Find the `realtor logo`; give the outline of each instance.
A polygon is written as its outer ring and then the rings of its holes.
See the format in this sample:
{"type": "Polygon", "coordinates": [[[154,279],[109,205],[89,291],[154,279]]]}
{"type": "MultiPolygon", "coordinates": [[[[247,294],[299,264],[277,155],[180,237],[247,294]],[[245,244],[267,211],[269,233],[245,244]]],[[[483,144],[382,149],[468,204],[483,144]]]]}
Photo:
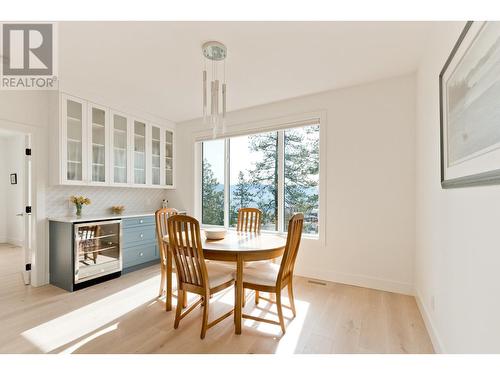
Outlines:
{"type": "Polygon", "coordinates": [[[10,89],[56,89],[57,77],[54,76],[54,64],[55,60],[54,41],[54,25],[50,23],[6,23],[2,25],[2,67],[1,88],[10,89]]]}

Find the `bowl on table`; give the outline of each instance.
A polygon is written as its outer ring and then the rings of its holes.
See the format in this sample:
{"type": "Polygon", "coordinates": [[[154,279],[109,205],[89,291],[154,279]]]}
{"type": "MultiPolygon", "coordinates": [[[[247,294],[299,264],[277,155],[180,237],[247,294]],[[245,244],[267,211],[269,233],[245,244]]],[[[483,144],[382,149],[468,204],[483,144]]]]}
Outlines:
{"type": "Polygon", "coordinates": [[[208,240],[219,240],[224,239],[226,233],[226,229],[222,228],[206,228],[208,229],[204,229],[205,235],[208,240]]]}

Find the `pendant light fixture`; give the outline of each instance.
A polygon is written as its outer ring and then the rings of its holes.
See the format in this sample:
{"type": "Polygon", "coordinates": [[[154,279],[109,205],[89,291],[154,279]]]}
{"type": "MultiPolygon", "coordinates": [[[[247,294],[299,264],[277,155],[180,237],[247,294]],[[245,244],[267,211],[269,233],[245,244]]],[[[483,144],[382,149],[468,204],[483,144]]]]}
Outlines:
{"type": "Polygon", "coordinates": [[[225,60],[227,56],[227,49],[225,45],[216,41],[208,41],[202,45],[202,50],[204,58],[203,83],[203,115],[204,123],[209,123],[213,130],[213,134],[214,138],[220,134],[225,132],[226,104],[226,95],[227,91],[226,87],[225,60]],[[210,87],[210,94],[207,92],[210,87]],[[208,108],[210,105],[210,111],[208,108]]]}

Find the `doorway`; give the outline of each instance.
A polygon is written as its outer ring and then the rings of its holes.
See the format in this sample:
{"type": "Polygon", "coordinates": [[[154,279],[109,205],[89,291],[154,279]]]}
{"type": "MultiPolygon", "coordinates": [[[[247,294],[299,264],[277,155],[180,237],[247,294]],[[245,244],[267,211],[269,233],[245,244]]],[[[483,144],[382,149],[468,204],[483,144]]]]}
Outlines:
{"type": "Polygon", "coordinates": [[[30,152],[31,138],[30,134],[9,130],[0,129],[0,255],[0,280],[11,285],[26,285],[30,284],[31,232],[31,159],[30,152]]]}

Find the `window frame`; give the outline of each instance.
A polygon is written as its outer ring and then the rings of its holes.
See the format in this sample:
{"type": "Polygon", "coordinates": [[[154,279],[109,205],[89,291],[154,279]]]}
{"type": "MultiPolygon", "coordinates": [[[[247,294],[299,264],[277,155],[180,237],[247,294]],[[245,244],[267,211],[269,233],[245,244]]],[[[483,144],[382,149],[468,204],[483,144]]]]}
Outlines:
{"type": "Polygon", "coordinates": [[[195,182],[194,187],[195,217],[199,218],[201,227],[221,227],[217,225],[203,224],[201,220],[202,216],[202,142],[220,139],[224,139],[224,229],[233,230],[229,225],[230,176],[229,172],[230,138],[235,137],[277,131],[278,137],[278,231],[262,230],[263,233],[271,233],[285,235],[284,226],[284,178],[285,174],[284,165],[284,133],[287,129],[303,127],[310,125],[319,125],[319,175],[318,234],[303,234],[303,239],[320,241],[322,245],[326,246],[325,228],[326,224],[326,191],[325,187],[326,181],[326,149],[325,145],[326,139],[326,111],[317,111],[281,118],[249,123],[245,123],[228,125],[225,134],[214,138],[211,129],[205,129],[194,133],[193,139],[195,151],[194,164],[195,182]]]}

